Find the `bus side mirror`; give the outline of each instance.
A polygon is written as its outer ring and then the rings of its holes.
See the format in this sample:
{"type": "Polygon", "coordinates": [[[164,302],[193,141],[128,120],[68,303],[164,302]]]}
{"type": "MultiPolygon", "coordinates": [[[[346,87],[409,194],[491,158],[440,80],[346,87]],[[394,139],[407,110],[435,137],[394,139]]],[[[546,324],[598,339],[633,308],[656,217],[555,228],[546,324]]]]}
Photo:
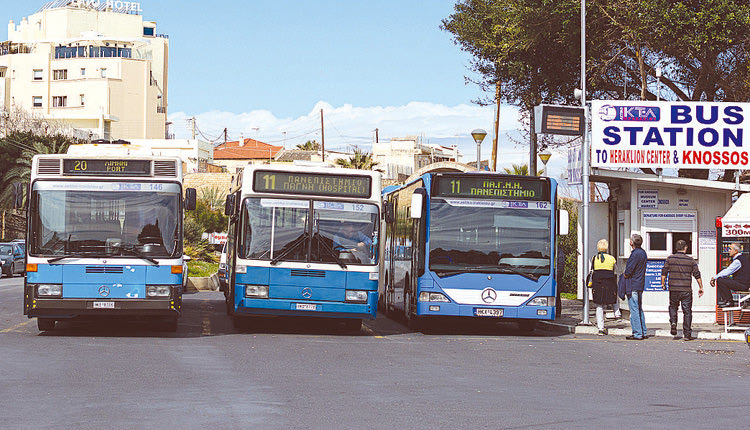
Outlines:
{"type": "Polygon", "coordinates": [[[559,212],[559,235],[569,235],[569,214],[567,210],[562,210],[562,208],[559,212]]]}
{"type": "Polygon", "coordinates": [[[22,209],[24,206],[24,194],[25,184],[21,183],[12,183],[12,201],[14,209],[22,209]]]}
{"type": "Polygon", "coordinates": [[[225,204],[224,213],[227,216],[231,216],[235,214],[235,198],[234,194],[230,194],[228,195],[227,195],[225,204]]]}
{"type": "Polygon", "coordinates": [[[424,199],[424,195],[420,193],[416,192],[411,196],[411,202],[410,217],[413,219],[420,219],[422,215],[422,211],[424,199]]]}
{"type": "Polygon", "coordinates": [[[191,211],[196,209],[196,197],[197,193],[195,188],[185,188],[185,201],[184,205],[186,211],[191,211]]]}
{"type": "Polygon", "coordinates": [[[395,220],[394,209],[394,204],[391,200],[385,203],[384,212],[385,222],[389,224],[394,222],[395,220]]]}

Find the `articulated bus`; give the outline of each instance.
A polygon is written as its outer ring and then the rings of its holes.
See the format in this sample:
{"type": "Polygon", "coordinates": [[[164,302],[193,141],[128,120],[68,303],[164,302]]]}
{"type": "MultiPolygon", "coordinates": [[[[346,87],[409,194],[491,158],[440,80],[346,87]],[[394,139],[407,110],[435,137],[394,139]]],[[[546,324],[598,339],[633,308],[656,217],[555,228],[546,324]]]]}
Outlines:
{"type": "Polygon", "coordinates": [[[555,272],[557,231],[567,235],[568,213],[557,209],[555,180],[544,177],[528,177],[475,172],[471,173],[428,173],[414,181],[384,194],[384,239],[381,246],[384,259],[380,284],[380,306],[390,313],[402,313],[411,328],[418,329],[438,317],[450,317],[513,319],[524,329],[532,331],[538,320],[554,320],[558,298],[555,272]]]}
{"type": "Polygon", "coordinates": [[[178,317],[181,313],[183,276],[187,276],[183,266],[183,211],[195,208],[195,189],[187,189],[183,201],[182,164],[178,157],[131,156],[127,145],[87,145],[75,145],[65,155],[37,155],[33,158],[28,202],[27,251],[27,275],[25,285],[24,315],[37,318],[39,331],[54,330],[56,321],[79,316],[145,316],[165,319],[164,330],[176,331],[178,317]]]}
{"type": "Polygon", "coordinates": [[[377,309],[379,264],[378,245],[381,199],[380,173],[369,171],[311,166],[286,166],[250,165],[233,180],[231,194],[227,196],[225,211],[230,218],[227,253],[228,283],[225,292],[227,310],[236,327],[242,327],[249,316],[307,316],[340,318],[348,330],[360,331],[362,318],[375,319],[377,309]]]}

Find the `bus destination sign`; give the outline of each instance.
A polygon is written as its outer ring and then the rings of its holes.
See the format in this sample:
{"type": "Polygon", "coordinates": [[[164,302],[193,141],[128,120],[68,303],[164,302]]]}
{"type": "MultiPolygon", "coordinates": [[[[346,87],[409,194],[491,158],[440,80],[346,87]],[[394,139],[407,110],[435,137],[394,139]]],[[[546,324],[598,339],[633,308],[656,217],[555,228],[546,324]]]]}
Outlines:
{"type": "Polygon", "coordinates": [[[466,175],[466,176],[439,176],[436,181],[437,195],[444,197],[481,198],[494,199],[537,200],[549,200],[549,182],[545,180],[528,178],[506,177],[499,176],[495,177],[466,175]]]}
{"type": "Polygon", "coordinates": [[[76,176],[151,176],[151,160],[101,159],[63,159],[63,175],[76,176]]]}
{"type": "Polygon", "coordinates": [[[368,176],[320,174],[276,171],[266,170],[259,170],[254,172],[253,191],[270,193],[308,195],[317,195],[343,197],[370,198],[372,190],[372,178],[368,176]]]}

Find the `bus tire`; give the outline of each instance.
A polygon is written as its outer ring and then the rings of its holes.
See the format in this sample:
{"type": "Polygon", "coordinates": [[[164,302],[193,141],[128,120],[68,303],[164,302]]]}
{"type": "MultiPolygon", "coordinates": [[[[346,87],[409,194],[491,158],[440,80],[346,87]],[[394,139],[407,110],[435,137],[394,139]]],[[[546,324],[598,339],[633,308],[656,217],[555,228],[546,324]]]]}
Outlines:
{"type": "Polygon", "coordinates": [[[38,317],[37,320],[38,331],[49,331],[54,330],[57,321],[51,318],[44,318],[38,317]]]}
{"type": "Polygon", "coordinates": [[[531,333],[535,330],[537,325],[537,321],[535,320],[519,320],[518,322],[518,326],[519,330],[525,333],[531,333]]]}
{"type": "Polygon", "coordinates": [[[355,334],[360,333],[362,324],[362,319],[358,318],[353,319],[344,319],[343,322],[345,331],[355,334]]]}

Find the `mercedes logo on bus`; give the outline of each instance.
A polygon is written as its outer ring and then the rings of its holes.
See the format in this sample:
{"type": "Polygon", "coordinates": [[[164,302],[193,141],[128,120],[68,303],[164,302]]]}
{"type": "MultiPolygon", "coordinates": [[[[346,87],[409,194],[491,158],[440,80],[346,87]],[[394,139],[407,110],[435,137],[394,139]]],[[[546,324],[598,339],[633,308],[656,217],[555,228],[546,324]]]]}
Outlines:
{"type": "Polygon", "coordinates": [[[303,298],[308,299],[310,299],[312,296],[312,292],[311,288],[307,287],[302,290],[302,294],[303,298]]]}
{"type": "Polygon", "coordinates": [[[100,296],[105,297],[109,296],[110,292],[110,288],[107,286],[105,285],[103,285],[99,287],[98,292],[100,296]]]}
{"type": "Polygon", "coordinates": [[[487,287],[483,290],[481,294],[481,299],[486,303],[493,303],[497,298],[497,292],[492,288],[487,287]]]}

